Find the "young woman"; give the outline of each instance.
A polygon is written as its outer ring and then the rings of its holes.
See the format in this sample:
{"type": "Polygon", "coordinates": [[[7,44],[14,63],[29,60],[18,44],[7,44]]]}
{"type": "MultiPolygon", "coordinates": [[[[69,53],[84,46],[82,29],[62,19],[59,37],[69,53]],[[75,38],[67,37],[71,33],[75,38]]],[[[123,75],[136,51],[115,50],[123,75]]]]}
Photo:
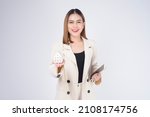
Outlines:
{"type": "Polygon", "coordinates": [[[55,76],[60,79],[58,79],[58,84],[57,88],[56,99],[73,99],[78,100],[91,99],[95,99],[95,95],[93,89],[92,91],[92,87],[96,84],[99,84],[101,81],[101,76],[100,71],[95,72],[99,67],[97,61],[97,56],[95,51],[93,42],[87,39],[85,31],[85,19],[83,13],[78,9],[71,9],[66,15],[64,22],[64,30],[63,41],[54,46],[52,52],[52,64],[56,64],[55,65],[53,69],[55,73],[55,76]]]}

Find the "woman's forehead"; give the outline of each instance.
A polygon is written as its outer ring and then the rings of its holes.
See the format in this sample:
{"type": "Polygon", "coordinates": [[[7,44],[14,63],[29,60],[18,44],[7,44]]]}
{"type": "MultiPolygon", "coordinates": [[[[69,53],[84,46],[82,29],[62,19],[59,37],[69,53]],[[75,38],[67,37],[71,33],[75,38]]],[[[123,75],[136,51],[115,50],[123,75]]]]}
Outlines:
{"type": "Polygon", "coordinates": [[[82,20],[82,17],[79,15],[75,13],[73,14],[71,14],[68,19],[69,20],[82,20]]]}

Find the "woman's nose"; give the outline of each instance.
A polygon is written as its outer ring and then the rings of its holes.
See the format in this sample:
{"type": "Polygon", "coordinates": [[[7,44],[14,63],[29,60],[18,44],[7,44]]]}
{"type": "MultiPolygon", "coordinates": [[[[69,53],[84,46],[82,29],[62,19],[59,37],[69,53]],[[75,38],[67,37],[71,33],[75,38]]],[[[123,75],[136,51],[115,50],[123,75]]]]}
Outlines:
{"type": "Polygon", "coordinates": [[[77,27],[77,23],[75,23],[74,22],[73,27],[77,27]]]}

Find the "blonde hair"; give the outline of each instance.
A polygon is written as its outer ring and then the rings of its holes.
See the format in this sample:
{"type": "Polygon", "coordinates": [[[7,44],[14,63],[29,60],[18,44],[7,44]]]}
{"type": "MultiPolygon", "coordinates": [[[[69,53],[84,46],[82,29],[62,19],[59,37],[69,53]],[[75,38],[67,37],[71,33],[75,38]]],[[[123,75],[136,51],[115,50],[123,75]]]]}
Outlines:
{"type": "MultiPolygon", "coordinates": [[[[85,22],[85,18],[82,12],[78,9],[71,9],[66,15],[64,21],[64,28],[63,39],[63,43],[66,44],[72,43],[74,42],[70,39],[70,35],[68,31],[68,21],[69,17],[71,14],[75,14],[75,13],[79,15],[79,17],[80,15],[83,21],[84,22],[85,22]]],[[[85,38],[86,39],[87,39],[85,31],[85,25],[81,33],[81,37],[85,38]]]]}

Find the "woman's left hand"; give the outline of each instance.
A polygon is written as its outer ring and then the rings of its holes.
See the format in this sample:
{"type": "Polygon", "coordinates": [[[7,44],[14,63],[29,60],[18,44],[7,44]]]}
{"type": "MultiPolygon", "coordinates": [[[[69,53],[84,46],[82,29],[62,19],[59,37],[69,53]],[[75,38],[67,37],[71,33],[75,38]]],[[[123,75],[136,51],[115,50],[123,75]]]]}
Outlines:
{"type": "Polygon", "coordinates": [[[100,73],[96,73],[92,76],[92,80],[95,82],[99,80],[101,80],[101,74],[100,73]]]}

